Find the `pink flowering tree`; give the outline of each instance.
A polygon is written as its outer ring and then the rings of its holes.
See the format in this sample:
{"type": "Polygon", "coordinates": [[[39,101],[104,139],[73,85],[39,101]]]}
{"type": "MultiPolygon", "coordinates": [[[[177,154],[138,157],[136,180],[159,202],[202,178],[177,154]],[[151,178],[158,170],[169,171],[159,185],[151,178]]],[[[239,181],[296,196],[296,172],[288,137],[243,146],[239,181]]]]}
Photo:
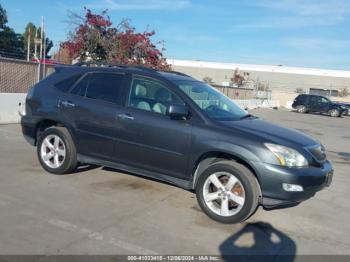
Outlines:
{"type": "Polygon", "coordinates": [[[153,31],[146,31],[142,33],[136,32],[135,28],[131,27],[128,22],[124,20],[114,28],[111,21],[107,13],[107,9],[100,14],[93,14],[90,10],[85,8],[85,14],[83,17],[73,14],[72,21],[76,26],[73,31],[69,34],[69,39],[61,44],[62,48],[68,50],[69,56],[74,59],[77,58],[81,61],[86,61],[88,58],[94,61],[104,61],[115,64],[142,65],[153,68],[163,70],[171,69],[163,55],[164,47],[164,41],[153,43],[151,38],[156,33],[153,31]]]}

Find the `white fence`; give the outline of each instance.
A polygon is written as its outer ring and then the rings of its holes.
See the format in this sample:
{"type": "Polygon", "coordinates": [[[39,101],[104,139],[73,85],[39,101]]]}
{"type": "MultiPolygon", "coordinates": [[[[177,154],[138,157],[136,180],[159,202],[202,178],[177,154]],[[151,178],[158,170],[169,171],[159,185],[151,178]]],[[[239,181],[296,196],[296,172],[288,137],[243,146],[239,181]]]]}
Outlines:
{"type": "Polygon", "coordinates": [[[20,119],[19,110],[23,110],[23,106],[25,101],[26,95],[26,93],[0,93],[0,124],[19,123],[20,119]]]}

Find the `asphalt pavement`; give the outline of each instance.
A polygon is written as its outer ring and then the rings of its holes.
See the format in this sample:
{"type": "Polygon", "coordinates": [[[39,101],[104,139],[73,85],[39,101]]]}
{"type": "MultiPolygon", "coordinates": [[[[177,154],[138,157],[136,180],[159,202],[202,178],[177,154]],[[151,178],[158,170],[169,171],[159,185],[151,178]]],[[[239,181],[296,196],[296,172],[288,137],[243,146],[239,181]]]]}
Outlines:
{"type": "Polygon", "coordinates": [[[250,112],[267,120],[305,132],[316,138],[326,146],[328,157],[334,165],[335,173],[332,185],[319,193],[313,198],[294,208],[271,211],[258,210],[257,214],[244,223],[236,225],[222,225],[208,218],[200,209],[193,193],[167,184],[106,168],[93,166],[81,167],[76,173],[68,175],[52,175],[45,172],[38,163],[35,148],[26,143],[21,133],[20,125],[0,125],[0,254],[203,254],[350,254],[350,189],[350,117],[336,118],[309,114],[303,115],[292,112],[278,110],[258,109],[250,112]]]}

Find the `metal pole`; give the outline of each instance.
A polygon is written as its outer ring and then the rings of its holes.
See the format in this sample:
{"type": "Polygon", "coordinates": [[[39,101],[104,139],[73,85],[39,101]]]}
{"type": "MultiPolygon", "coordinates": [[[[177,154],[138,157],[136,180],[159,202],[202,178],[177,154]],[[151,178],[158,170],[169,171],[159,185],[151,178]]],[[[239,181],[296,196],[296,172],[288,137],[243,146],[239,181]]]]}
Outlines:
{"type": "Polygon", "coordinates": [[[28,32],[27,40],[28,44],[27,42],[27,60],[29,63],[30,55],[30,43],[31,35],[31,31],[30,26],[28,32]]]}
{"type": "Polygon", "coordinates": [[[39,65],[39,75],[38,80],[40,80],[41,72],[41,64],[43,49],[43,15],[41,18],[41,37],[40,50],[39,65]]]}
{"type": "Polygon", "coordinates": [[[35,46],[34,55],[35,59],[37,59],[37,40],[36,42],[37,38],[38,31],[36,27],[35,37],[35,41],[34,42],[35,46]]]}
{"type": "Polygon", "coordinates": [[[43,20],[43,33],[44,37],[43,41],[45,42],[43,42],[44,48],[43,55],[44,59],[43,70],[43,78],[47,77],[46,76],[46,34],[45,29],[44,18],[43,20]]]}

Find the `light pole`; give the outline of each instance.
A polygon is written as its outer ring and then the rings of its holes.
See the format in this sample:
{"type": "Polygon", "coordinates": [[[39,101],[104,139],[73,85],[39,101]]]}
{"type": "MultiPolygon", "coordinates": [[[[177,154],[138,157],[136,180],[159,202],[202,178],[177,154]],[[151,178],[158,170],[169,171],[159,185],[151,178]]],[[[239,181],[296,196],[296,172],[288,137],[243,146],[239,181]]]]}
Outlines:
{"type": "Polygon", "coordinates": [[[30,45],[31,33],[31,29],[29,26],[28,30],[27,43],[27,62],[29,62],[30,56],[30,45]]]}

